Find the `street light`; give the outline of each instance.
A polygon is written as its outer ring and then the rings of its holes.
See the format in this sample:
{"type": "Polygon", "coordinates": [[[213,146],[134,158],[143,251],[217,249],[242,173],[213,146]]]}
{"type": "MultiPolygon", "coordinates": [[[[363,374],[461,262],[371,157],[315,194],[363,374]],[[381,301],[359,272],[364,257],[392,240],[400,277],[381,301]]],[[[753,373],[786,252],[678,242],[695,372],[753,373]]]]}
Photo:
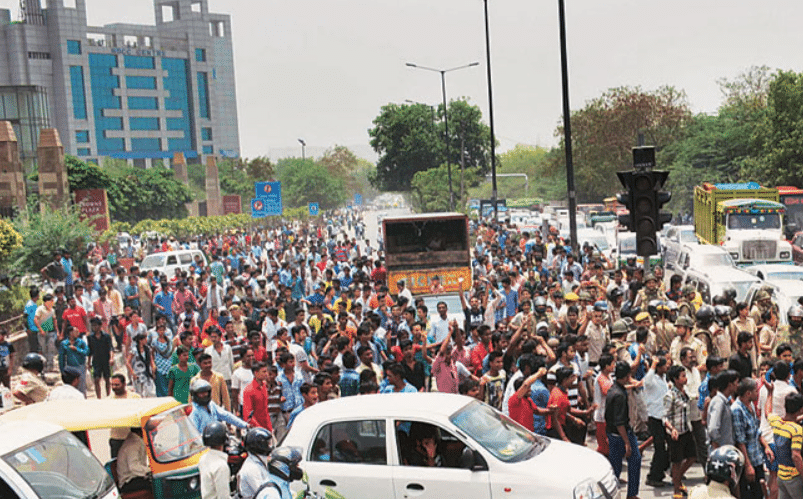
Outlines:
{"type": "Polygon", "coordinates": [[[444,110],[445,142],[446,151],[445,152],[447,167],[449,190],[449,209],[454,211],[454,198],[453,194],[451,169],[449,157],[448,118],[446,93],[445,78],[445,73],[480,65],[479,62],[474,62],[464,65],[447,69],[440,69],[423,66],[407,62],[406,66],[413,68],[436,72],[440,73],[442,82],[442,91],[444,110]]]}
{"type": "Polygon", "coordinates": [[[489,27],[488,0],[484,0],[484,12],[485,30],[486,52],[487,80],[488,86],[489,108],[489,115],[491,147],[492,192],[491,198],[493,207],[494,224],[498,224],[498,198],[495,152],[495,136],[494,127],[492,82],[491,61],[490,32],[489,27]]]}
{"type": "Polygon", "coordinates": [[[300,138],[298,140],[302,147],[302,160],[305,160],[305,151],[306,143],[304,139],[300,138]]]}
{"type": "Polygon", "coordinates": [[[430,108],[432,113],[432,122],[434,123],[436,120],[436,113],[435,106],[420,102],[409,99],[405,99],[405,103],[417,105],[422,105],[426,106],[430,108]]]}

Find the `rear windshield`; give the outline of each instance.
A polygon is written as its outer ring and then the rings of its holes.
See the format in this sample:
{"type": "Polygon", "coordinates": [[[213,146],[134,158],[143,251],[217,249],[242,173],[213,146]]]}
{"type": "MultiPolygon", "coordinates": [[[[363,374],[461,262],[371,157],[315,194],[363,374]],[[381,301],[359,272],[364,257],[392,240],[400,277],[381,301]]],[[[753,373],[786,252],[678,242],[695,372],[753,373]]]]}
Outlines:
{"type": "Polygon", "coordinates": [[[386,251],[393,254],[404,253],[419,253],[433,251],[467,251],[468,238],[465,219],[459,219],[403,221],[396,222],[385,221],[386,232],[385,237],[387,242],[386,251]]]}
{"type": "Polygon", "coordinates": [[[146,423],[146,428],[153,455],[156,461],[162,463],[167,463],[184,459],[205,448],[202,442],[202,437],[193,423],[189,419],[187,411],[191,406],[181,406],[153,417],[146,423]]]}
{"type": "Polygon", "coordinates": [[[143,261],[140,267],[143,270],[155,268],[159,268],[163,266],[165,261],[165,256],[158,254],[154,254],[146,257],[143,261]]]}

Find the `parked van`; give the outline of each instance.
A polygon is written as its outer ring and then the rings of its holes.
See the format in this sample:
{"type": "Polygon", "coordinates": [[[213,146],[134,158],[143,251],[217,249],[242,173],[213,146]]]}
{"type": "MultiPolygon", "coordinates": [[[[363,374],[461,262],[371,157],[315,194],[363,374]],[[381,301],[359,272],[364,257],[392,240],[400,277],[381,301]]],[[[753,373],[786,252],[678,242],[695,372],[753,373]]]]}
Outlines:
{"type": "Polygon", "coordinates": [[[50,423],[32,423],[28,421],[0,423],[0,433],[3,437],[0,441],[0,497],[7,499],[46,499],[53,498],[76,499],[92,498],[105,499],[118,499],[120,495],[112,478],[83,442],[60,426],[50,423]]]}
{"type": "Polygon", "coordinates": [[[191,265],[196,258],[196,254],[200,256],[205,268],[207,264],[207,261],[202,251],[198,250],[178,250],[174,251],[155,253],[151,254],[145,257],[140,265],[141,272],[145,273],[150,270],[158,270],[161,274],[166,275],[169,279],[173,276],[177,268],[183,271],[188,271],[191,265]]]}

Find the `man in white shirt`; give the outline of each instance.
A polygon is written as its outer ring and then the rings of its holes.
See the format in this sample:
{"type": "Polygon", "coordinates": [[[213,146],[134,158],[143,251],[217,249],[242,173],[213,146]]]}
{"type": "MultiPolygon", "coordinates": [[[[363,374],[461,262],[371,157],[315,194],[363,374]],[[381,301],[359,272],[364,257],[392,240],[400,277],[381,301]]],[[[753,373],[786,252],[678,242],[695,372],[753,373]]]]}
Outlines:
{"type": "Polygon", "coordinates": [[[228,455],[223,451],[227,438],[226,426],[219,422],[214,422],[207,425],[203,432],[203,444],[211,449],[200,458],[198,465],[201,489],[201,499],[230,499],[229,483],[231,478],[228,462],[228,455]]]}
{"type": "Polygon", "coordinates": [[[86,396],[77,389],[81,375],[79,368],[68,366],[63,369],[61,377],[64,384],[54,388],[49,394],[46,401],[59,400],[84,400],[86,396]]]}
{"type": "Polygon", "coordinates": [[[205,353],[209,354],[212,358],[212,370],[222,375],[229,389],[231,388],[231,380],[234,362],[232,350],[230,346],[222,341],[222,337],[219,330],[215,330],[208,335],[213,344],[205,349],[205,353]]]}
{"type": "Polygon", "coordinates": [[[267,311],[267,315],[263,322],[262,328],[262,332],[266,340],[266,348],[269,352],[273,352],[275,348],[274,344],[277,331],[282,328],[286,328],[287,324],[278,317],[278,310],[275,308],[269,308],[267,311]]]}
{"type": "Polygon", "coordinates": [[[664,376],[669,367],[666,356],[654,355],[651,367],[644,378],[644,390],[642,394],[648,414],[648,430],[653,439],[653,445],[655,453],[650,466],[650,470],[647,476],[647,484],[653,487],[661,487],[670,485],[664,481],[665,471],[669,467],[670,463],[666,439],[666,431],[663,424],[665,409],[663,400],[669,388],[664,376]]]}
{"type": "MultiPolygon", "coordinates": [[[[241,408],[243,403],[243,392],[248,385],[253,381],[254,376],[251,367],[254,360],[254,348],[248,347],[243,354],[241,365],[232,373],[231,384],[232,401],[236,401],[238,405],[237,408],[241,408]]],[[[240,413],[236,410],[231,412],[240,413]]]]}

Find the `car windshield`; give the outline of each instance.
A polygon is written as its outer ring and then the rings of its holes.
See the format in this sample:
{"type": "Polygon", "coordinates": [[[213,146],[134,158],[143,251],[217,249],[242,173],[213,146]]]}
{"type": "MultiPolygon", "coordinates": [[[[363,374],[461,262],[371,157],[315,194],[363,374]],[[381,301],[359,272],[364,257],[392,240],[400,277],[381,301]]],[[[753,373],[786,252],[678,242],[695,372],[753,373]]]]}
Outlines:
{"type": "Polygon", "coordinates": [[[190,420],[185,409],[191,406],[182,406],[150,418],[146,425],[149,440],[155,460],[160,463],[168,463],[186,458],[205,448],[202,443],[202,437],[194,425],[190,420]]]}
{"type": "Polygon", "coordinates": [[[754,283],[754,281],[726,281],[728,282],[714,283],[711,290],[712,296],[721,295],[724,288],[731,286],[735,289],[737,294],[736,298],[736,302],[744,301],[746,299],[749,289],[754,283]]]}
{"type": "Polygon", "coordinates": [[[622,254],[629,253],[636,253],[636,241],[635,234],[630,234],[625,236],[619,235],[619,241],[620,251],[622,254]]]}
{"type": "Polygon", "coordinates": [[[506,462],[516,462],[525,460],[540,454],[549,444],[549,440],[532,433],[505,415],[478,401],[473,401],[448,418],[451,422],[499,460],[506,462]]]}
{"type": "Polygon", "coordinates": [[[772,280],[803,280],[803,269],[798,269],[793,266],[789,266],[789,270],[765,272],[765,279],[772,280]]]}
{"type": "Polygon", "coordinates": [[[728,219],[727,223],[728,229],[777,229],[781,227],[781,220],[780,215],[776,213],[754,214],[739,214],[733,213],[728,215],[728,219]]]}
{"type": "Polygon", "coordinates": [[[726,266],[730,267],[735,265],[730,255],[724,252],[720,253],[701,255],[700,267],[703,268],[707,267],[722,266],[726,266]]]}
{"type": "Polygon", "coordinates": [[[680,241],[684,243],[697,243],[698,241],[697,237],[695,233],[694,229],[689,229],[680,231],[680,241]]]}
{"type": "Polygon", "coordinates": [[[604,235],[600,233],[598,234],[585,234],[578,236],[578,242],[580,242],[581,246],[587,243],[596,249],[603,251],[608,250],[608,244],[607,240],[604,235]]]}
{"type": "Polygon", "coordinates": [[[143,261],[140,267],[143,270],[158,268],[162,267],[164,265],[165,257],[166,256],[158,254],[154,254],[146,257],[143,261]]]}
{"type": "Polygon", "coordinates": [[[424,297],[424,303],[430,315],[437,314],[437,303],[444,301],[447,305],[447,309],[449,314],[461,313],[462,308],[459,295],[455,294],[445,294],[443,295],[433,295],[424,297]]]}
{"type": "Polygon", "coordinates": [[[3,461],[17,471],[36,493],[42,498],[81,499],[89,497],[103,497],[114,484],[113,480],[85,445],[74,436],[66,431],[61,431],[2,456],[3,461]]]}

